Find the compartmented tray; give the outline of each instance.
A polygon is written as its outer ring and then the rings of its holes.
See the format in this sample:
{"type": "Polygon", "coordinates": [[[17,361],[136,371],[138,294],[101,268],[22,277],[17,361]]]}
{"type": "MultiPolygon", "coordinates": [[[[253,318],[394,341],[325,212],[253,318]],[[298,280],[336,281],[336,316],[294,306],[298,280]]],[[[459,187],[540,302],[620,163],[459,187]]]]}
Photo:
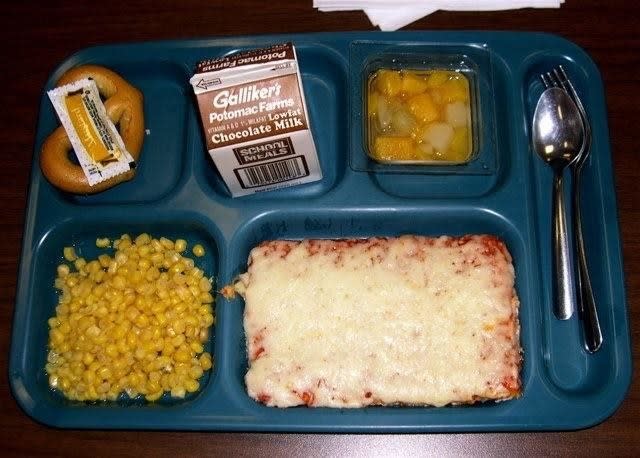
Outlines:
{"type": "Polygon", "coordinates": [[[603,87],[597,67],[581,49],[560,37],[545,34],[498,32],[406,32],[398,33],[348,33],[262,36],[104,46],[83,50],[66,60],[49,78],[48,90],[65,70],[80,64],[95,63],[114,69],[144,92],[147,133],[136,179],[95,196],[73,196],[59,192],[44,179],[38,166],[41,144],[58,123],[45,91],[42,95],[18,282],[10,360],[10,382],[15,397],[26,413],[44,424],[66,428],[351,432],[433,432],[579,429],[593,425],[611,416],[625,396],[631,378],[631,357],[621,254],[603,87]],[[45,369],[48,332],[47,319],[54,314],[57,297],[52,285],[63,247],[72,243],[85,255],[95,255],[95,237],[145,232],[203,243],[208,254],[198,264],[222,286],[244,271],[249,250],[262,240],[284,238],[330,238],[414,234],[426,235],[492,233],[505,240],[513,256],[520,302],[521,340],[524,352],[522,398],[505,402],[440,408],[374,407],[359,409],[296,408],[279,409],[262,406],[246,396],[243,378],[247,367],[242,319],[243,301],[218,299],[215,304],[217,323],[208,344],[216,364],[193,397],[154,404],[90,403],[70,402],[49,389],[45,369]],[[296,44],[310,118],[324,176],[323,180],[307,185],[232,199],[206,152],[189,78],[197,60],[285,41],[296,44]],[[488,160],[484,167],[464,173],[422,173],[413,171],[366,168],[360,119],[363,61],[385,49],[434,53],[445,48],[478,61],[483,128],[479,156],[488,160]],[[536,76],[561,62],[570,74],[592,118],[593,150],[584,172],[585,238],[604,337],[603,349],[591,356],[582,349],[578,318],[557,321],[552,313],[550,227],[551,170],[531,152],[529,134],[530,117],[542,88],[536,76]]]}

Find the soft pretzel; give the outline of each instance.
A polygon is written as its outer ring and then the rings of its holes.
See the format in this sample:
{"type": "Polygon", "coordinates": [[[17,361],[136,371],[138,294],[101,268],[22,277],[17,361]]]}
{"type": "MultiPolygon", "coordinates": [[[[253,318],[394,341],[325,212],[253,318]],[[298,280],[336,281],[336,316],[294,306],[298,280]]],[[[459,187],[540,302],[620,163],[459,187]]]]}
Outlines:
{"type": "MultiPolygon", "coordinates": [[[[119,127],[119,131],[125,146],[132,157],[137,161],[141,151],[144,135],[143,97],[141,92],[126,81],[116,73],[104,67],[93,65],[85,65],[70,69],[58,80],[58,86],[69,84],[76,81],[87,78],[93,79],[104,101],[106,112],[115,125],[119,127]]],[[[59,126],[43,143],[40,165],[43,173],[49,182],[60,189],[74,194],[90,194],[100,192],[125,181],[131,180],[136,173],[133,169],[91,186],[88,181],[80,165],[76,165],[69,159],[68,154],[72,146],[63,126],[59,126]]]]}

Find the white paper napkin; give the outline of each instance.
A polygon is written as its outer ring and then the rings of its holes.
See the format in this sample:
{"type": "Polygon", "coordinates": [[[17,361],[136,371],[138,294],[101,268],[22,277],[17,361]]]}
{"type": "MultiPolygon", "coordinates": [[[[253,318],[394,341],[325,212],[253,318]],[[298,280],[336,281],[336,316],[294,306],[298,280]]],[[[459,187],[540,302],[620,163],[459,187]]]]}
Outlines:
{"type": "Polygon", "coordinates": [[[313,0],[313,6],[323,12],[356,10],[361,9],[366,13],[373,25],[379,26],[381,30],[389,31],[396,30],[438,10],[461,11],[492,11],[527,8],[559,8],[565,0],[398,0],[394,1],[388,0],[313,0]]]}

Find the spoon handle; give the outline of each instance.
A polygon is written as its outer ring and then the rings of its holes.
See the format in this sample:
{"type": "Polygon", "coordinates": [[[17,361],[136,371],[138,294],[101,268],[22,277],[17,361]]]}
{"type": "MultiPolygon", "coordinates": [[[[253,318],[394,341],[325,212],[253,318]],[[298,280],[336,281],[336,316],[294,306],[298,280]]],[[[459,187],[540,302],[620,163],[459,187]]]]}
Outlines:
{"type": "Polygon", "coordinates": [[[574,282],[572,274],[570,259],[569,241],[567,229],[564,194],[563,189],[563,168],[559,167],[554,167],[553,202],[553,232],[554,276],[555,293],[554,312],[557,318],[561,320],[566,320],[571,317],[575,309],[573,293],[574,287],[574,282]]]}
{"type": "Polygon", "coordinates": [[[603,339],[587,264],[582,228],[580,202],[580,186],[581,166],[576,169],[573,185],[573,215],[574,237],[578,258],[577,293],[579,312],[583,325],[584,340],[585,348],[588,352],[593,353],[599,349],[602,343],[603,339]]]}

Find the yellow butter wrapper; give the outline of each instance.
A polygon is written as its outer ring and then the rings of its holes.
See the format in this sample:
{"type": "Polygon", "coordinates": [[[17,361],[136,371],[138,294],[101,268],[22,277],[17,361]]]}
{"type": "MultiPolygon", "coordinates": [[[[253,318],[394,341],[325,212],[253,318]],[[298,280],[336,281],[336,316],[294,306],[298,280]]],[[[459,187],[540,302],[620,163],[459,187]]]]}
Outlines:
{"type": "Polygon", "coordinates": [[[65,104],[68,111],[71,122],[83,145],[93,160],[96,162],[104,161],[113,158],[115,153],[120,151],[110,151],[101,139],[95,122],[91,117],[88,111],[87,104],[90,103],[88,96],[81,93],[65,96],[65,104]]]}
{"type": "Polygon", "coordinates": [[[53,89],[48,94],[73,147],[76,156],[91,186],[109,178],[126,172],[135,167],[135,162],[132,157],[127,151],[123,141],[114,124],[108,116],[94,81],[89,79],[83,79],[70,84],[53,89]]]}

